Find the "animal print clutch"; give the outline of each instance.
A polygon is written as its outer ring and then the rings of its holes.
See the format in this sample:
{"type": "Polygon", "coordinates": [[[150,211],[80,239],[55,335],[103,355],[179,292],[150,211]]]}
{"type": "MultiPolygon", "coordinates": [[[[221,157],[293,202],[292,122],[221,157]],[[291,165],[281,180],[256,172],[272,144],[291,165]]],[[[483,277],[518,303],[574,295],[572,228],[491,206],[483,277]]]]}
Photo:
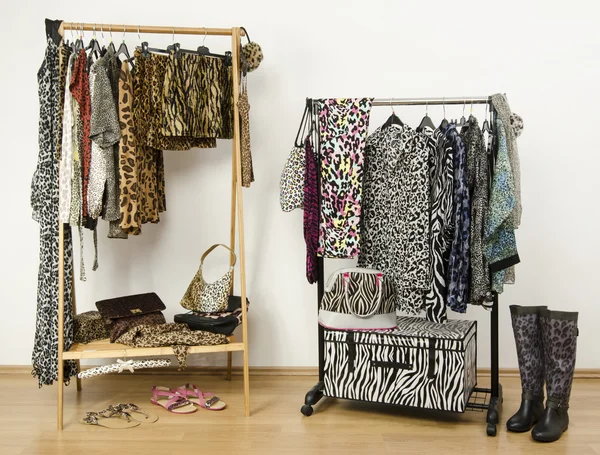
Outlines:
{"type": "Polygon", "coordinates": [[[366,329],[377,330],[384,330],[396,328],[395,293],[392,282],[386,279],[382,272],[375,270],[363,268],[350,268],[348,269],[341,269],[333,273],[327,282],[319,311],[319,323],[326,328],[344,330],[362,330],[366,329]]]}

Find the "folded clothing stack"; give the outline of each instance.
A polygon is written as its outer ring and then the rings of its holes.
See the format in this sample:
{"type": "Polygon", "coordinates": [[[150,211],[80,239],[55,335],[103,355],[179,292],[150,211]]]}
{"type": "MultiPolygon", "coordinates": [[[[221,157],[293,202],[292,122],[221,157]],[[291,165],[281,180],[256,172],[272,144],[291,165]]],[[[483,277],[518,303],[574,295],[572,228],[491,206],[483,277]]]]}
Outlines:
{"type": "Polygon", "coordinates": [[[96,306],[105,321],[107,329],[110,333],[110,341],[115,342],[119,337],[127,332],[131,329],[140,325],[150,325],[165,324],[166,320],[162,312],[166,307],[156,293],[140,294],[120,297],[96,302],[96,306]]]}
{"type": "MultiPolygon", "coordinates": [[[[184,323],[192,330],[199,330],[228,336],[232,335],[236,327],[241,324],[242,320],[241,296],[229,296],[228,301],[228,306],[224,312],[209,313],[193,312],[175,315],[174,320],[177,323],[184,323]]],[[[247,310],[248,309],[250,300],[246,299],[247,310]]]]}

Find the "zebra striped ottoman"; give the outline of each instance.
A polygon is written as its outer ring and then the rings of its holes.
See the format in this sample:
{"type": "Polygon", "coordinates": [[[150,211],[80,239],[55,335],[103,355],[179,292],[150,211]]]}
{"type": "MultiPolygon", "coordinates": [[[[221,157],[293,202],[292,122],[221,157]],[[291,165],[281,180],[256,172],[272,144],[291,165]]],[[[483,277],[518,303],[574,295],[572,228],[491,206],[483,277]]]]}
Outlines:
{"type": "Polygon", "coordinates": [[[476,321],[450,320],[446,323],[435,323],[416,317],[398,317],[398,327],[392,330],[378,331],[351,331],[325,330],[324,396],[456,412],[463,412],[477,381],[477,328],[476,321]]]}

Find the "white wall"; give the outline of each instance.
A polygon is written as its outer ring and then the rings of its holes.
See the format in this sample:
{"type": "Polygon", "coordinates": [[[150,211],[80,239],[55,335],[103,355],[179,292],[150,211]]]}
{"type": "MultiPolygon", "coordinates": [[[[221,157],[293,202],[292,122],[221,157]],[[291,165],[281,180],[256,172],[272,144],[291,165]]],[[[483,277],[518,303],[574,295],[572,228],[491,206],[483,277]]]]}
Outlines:
{"type": "MultiPolygon", "coordinates": [[[[279,177],[299,124],[305,97],[366,96],[385,97],[482,95],[506,91],[513,109],[524,118],[525,130],[520,140],[524,215],[517,239],[522,263],[517,268],[517,283],[501,296],[501,367],[517,366],[507,305],[546,305],[559,310],[581,311],[578,368],[600,368],[596,353],[600,314],[595,271],[600,250],[598,206],[600,155],[597,144],[600,68],[597,2],[518,1],[490,2],[463,0],[459,4],[436,0],[403,2],[317,1],[132,2],[105,0],[98,4],[23,0],[2,3],[0,22],[2,49],[0,129],[4,173],[0,181],[2,199],[0,316],[0,364],[24,365],[29,363],[35,324],[38,230],[30,215],[29,186],[37,155],[37,71],[44,53],[44,17],[77,21],[202,26],[244,25],[264,50],[265,60],[249,81],[252,121],[252,138],[256,183],[244,192],[248,286],[250,301],[250,362],[256,366],[309,366],[317,364],[315,288],[305,282],[301,211],[285,214],[279,210],[279,177]]],[[[124,241],[106,239],[106,225],[100,228],[100,270],[91,273],[92,245],[90,232],[85,239],[89,281],[76,284],[79,311],[92,309],[96,300],[129,293],[156,291],[168,305],[168,316],[182,311],[178,303],[196,269],[202,251],[214,242],[228,242],[230,143],[223,140],[217,149],[166,153],[168,209],[159,225],[145,225],[141,236],[124,241]]],[[[489,367],[488,316],[482,309],[471,309],[466,316],[480,320],[480,365],[489,367]]],[[[422,108],[397,109],[400,116],[415,127],[423,114],[422,108]]],[[[222,51],[230,44],[225,38],[209,37],[205,44],[222,51]]],[[[388,116],[388,108],[376,108],[371,119],[374,128],[388,116]]],[[[171,36],[143,36],[154,45],[169,44],[171,36]]],[[[176,37],[183,44],[199,46],[200,38],[176,37]]],[[[460,117],[462,107],[449,108],[448,116],[460,117]]],[[[432,117],[439,122],[442,109],[430,109],[432,117]]],[[[199,360],[208,363],[223,362],[221,356],[199,360]]],[[[135,34],[129,34],[130,47],[140,41],[135,34]]]]}

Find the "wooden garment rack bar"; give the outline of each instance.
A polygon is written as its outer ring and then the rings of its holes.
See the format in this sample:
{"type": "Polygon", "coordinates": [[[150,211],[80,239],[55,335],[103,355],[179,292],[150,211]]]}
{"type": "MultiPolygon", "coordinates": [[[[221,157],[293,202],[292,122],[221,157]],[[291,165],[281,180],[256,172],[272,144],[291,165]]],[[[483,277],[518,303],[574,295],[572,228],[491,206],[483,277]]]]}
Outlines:
{"type": "MultiPolygon", "coordinates": [[[[138,25],[116,24],[86,23],[70,22],[63,22],[59,31],[64,30],[71,30],[75,31],[79,30],[101,32],[106,31],[110,33],[114,32],[135,33],[164,34],[172,34],[183,35],[181,34],[194,35],[233,36],[233,28],[185,27],[159,26],[146,26],[138,25]]],[[[244,30],[239,29],[240,36],[245,36],[244,30]]]]}
{"type": "MultiPolygon", "coordinates": [[[[120,24],[84,24],[72,22],[62,22],[59,32],[64,36],[64,30],[104,30],[115,31],[120,30],[144,33],[164,33],[231,36],[234,110],[233,115],[234,129],[232,149],[231,207],[230,248],[235,251],[236,225],[239,238],[238,252],[241,301],[246,302],[246,271],[241,166],[240,120],[238,106],[240,79],[240,58],[239,51],[241,44],[240,38],[244,33],[239,26],[227,29],[124,25],[120,24]]],[[[58,430],[63,430],[64,366],[64,360],[74,360],[79,363],[79,359],[94,358],[104,358],[173,355],[171,347],[143,348],[134,348],[102,341],[88,344],[74,344],[68,351],[64,351],[64,299],[65,293],[64,270],[64,224],[59,222],[59,266],[58,275],[59,285],[58,308],[58,383],[57,426],[58,430]]],[[[246,418],[250,416],[249,383],[247,306],[242,303],[242,341],[238,342],[231,336],[228,344],[216,346],[196,346],[190,347],[189,353],[201,353],[228,352],[227,362],[228,367],[227,380],[231,380],[232,352],[242,352],[243,362],[244,410],[246,418]]],[[[74,281],[71,283],[73,295],[73,311],[75,314],[75,289],[74,281]]],[[[77,379],[77,390],[81,392],[81,381],[77,379]]]]}

